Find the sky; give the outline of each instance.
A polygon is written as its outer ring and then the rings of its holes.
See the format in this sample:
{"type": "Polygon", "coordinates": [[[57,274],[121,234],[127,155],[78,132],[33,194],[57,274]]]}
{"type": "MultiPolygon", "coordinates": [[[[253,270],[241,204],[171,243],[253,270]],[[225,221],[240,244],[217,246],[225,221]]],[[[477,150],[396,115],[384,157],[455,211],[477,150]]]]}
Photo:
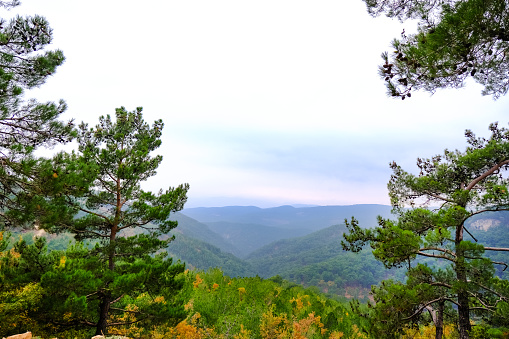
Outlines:
{"type": "Polygon", "coordinates": [[[480,136],[488,135],[488,124],[498,121],[502,127],[507,125],[508,96],[497,100],[481,96],[481,86],[469,81],[463,89],[438,90],[435,95],[419,91],[404,101],[387,98],[384,84],[377,73],[381,52],[390,51],[390,42],[404,30],[408,33],[416,30],[415,23],[368,16],[363,1],[259,0],[118,1],[21,0],[23,4],[3,16],[39,14],[46,17],[53,29],[54,39],[50,49],[62,49],[67,60],[44,85],[25,94],[43,101],[65,100],[69,107],[62,119],[88,122],[93,127],[101,115],[114,114],[115,108],[123,106],[130,111],[141,105],[147,123],[162,118],[165,124],[161,148],[156,152],[164,157],[157,175],[143,185],[144,189],[156,191],[184,183],[190,183],[187,207],[245,205],[268,207],[295,204],[326,205],[389,204],[386,185],[391,175],[389,163],[395,161],[409,171],[416,172],[416,157],[430,157],[447,149],[465,149],[464,130],[470,129],[480,136]]]}

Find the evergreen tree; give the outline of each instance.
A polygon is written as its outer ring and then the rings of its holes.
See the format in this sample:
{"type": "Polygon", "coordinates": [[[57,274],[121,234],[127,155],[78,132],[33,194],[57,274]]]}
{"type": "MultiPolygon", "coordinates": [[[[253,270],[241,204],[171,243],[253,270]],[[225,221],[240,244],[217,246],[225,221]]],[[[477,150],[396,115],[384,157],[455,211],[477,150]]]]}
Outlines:
{"type": "MultiPolygon", "coordinates": [[[[0,215],[4,218],[3,223],[14,223],[8,211],[17,211],[20,207],[20,202],[16,196],[32,186],[32,182],[36,160],[30,155],[36,147],[70,141],[73,128],[72,122],[64,123],[57,120],[58,116],[67,108],[63,100],[56,104],[51,102],[45,103],[39,103],[35,100],[22,101],[23,90],[37,87],[43,84],[48,77],[54,73],[57,67],[63,63],[64,57],[62,51],[42,51],[52,40],[52,31],[46,19],[38,15],[31,17],[23,17],[17,16],[8,22],[0,17],[0,215]]],[[[0,1],[0,7],[6,9],[19,5],[19,1],[0,1]]],[[[23,214],[17,213],[18,218],[23,214]]]]}
{"type": "MultiPolygon", "coordinates": [[[[379,218],[379,226],[374,229],[362,229],[355,220],[348,224],[349,232],[344,234],[343,248],[355,252],[360,251],[366,243],[372,247],[374,256],[388,267],[408,266],[409,270],[407,285],[417,295],[409,299],[402,317],[396,309],[391,315],[404,321],[410,321],[429,306],[436,310],[443,308],[442,303],[454,304],[457,308],[460,339],[468,338],[470,329],[470,314],[473,313],[488,317],[500,311],[501,305],[507,303],[507,282],[495,277],[493,264],[505,267],[505,263],[492,261],[484,255],[488,251],[509,251],[505,248],[486,247],[478,243],[466,227],[465,223],[469,218],[491,212],[509,209],[509,179],[501,174],[509,168],[509,130],[491,124],[490,129],[492,133],[490,139],[478,138],[470,131],[466,132],[468,146],[464,152],[445,150],[444,154],[428,159],[418,159],[417,164],[421,171],[419,175],[408,173],[395,163],[391,165],[394,172],[388,185],[391,202],[398,217],[396,221],[379,218]],[[421,264],[412,267],[418,257],[435,259],[434,268],[421,264]]],[[[390,298],[392,305],[397,304],[397,299],[390,298]]],[[[381,303],[374,307],[379,309],[385,306],[381,303]]],[[[375,294],[388,293],[386,289],[375,294]]],[[[397,326],[393,326],[393,331],[397,330],[397,326]]]]}
{"type": "Polygon", "coordinates": [[[389,0],[364,0],[371,15],[376,16],[382,14],[401,20],[412,19],[418,21],[418,33],[407,35],[403,29],[400,39],[392,41],[393,53],[383,53],[384,64],[379,68],[380,76],[385,79],[389,96],[404,98],[411,96],[412,90],[421,89],[432,93],[439,88],[451,87],[456,88],[463,86],[466,79],[471,78],[484,86],[482,95],[492,95],[495,99],[506,94],[508,89],[507,75],[509,70],[507,55],[509,51],[509,3],[505,0],[389,0]]]}
{"type": "Polygon", "coordinates": [[[177,226],[177,222],[168,220],[169,214],[181,210],[186,200],[188,185],[184,184],[155,194],[141,189],[140,184],[155,174],[162,159],[160,155],[152,157],[150,153],[159,147],[163,123],[158,119],[151,128],[143,119],[141,107],[129,113],[123,107],[116,110],[116,122],[109,115],[100,119],[100,123],[93,129],[81,123],[78,134],[79,150],[70,154],[62,153],[46,163],[46,168],[37,187],[45,187],[45,194],[51,197],[50,201],[38,200],[38,221],[42,227],[51,232],[70,232],[79,240],[95,243],[95,247],[90,251],[78,246],[68,254],[70,261],[66,268],[42,278],[42,286],[55,290],[55,298],[65,299],[60,303],[75,311],[73,320],[81,326],[94,326],[97,334],[106,333],[111,326],[119,326],[130,321],[109,322],[117,315],[130,312],[138,317],[136,321],[179,320],[183,315],[183,306],[171,302],[181,285],[176,276],[184,270],[184,264],[172,265],[171,258],[165,259],[165,249],[172,238],[167,235],[170,230],[177,226]],[[165,296],[158,304],[150,303],[137,305],[137,310],[122,308],[143,295],[147,295],[154,298],[159,295],[165,296]],[[67,289],[61,290],[62,280],[70,283],[67,289]],[[86,282],[86,286],[75,287],[86,282]]]}

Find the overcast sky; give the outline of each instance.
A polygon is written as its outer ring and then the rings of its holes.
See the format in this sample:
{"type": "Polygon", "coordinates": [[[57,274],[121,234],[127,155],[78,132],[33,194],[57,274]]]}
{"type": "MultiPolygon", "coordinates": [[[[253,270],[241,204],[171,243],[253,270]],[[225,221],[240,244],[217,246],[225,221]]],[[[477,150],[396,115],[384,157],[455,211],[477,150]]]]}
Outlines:
{"type": "Polygon", "coordinates": [[[54,31],[53,48],[63,49],[67,61],[41,88],[28,92],[25,96],[54,101],[63,98],[70,106],[63,118],[96,124],[100,115],[113,114],[116,107],[124,106],[129,110],[142,105],[145,119],[150,122],[160,118],[164,120],[163,144],[159,152],[164,158],[157,175],[144,186],[154,191],[187,182],[191,185],[187,207],[237,205],[276,206],[288,204],[345,205],[365,203],[389,204],[386,187],[391,173],[388,164],[394,160],[413,172],[416,157],[431,157],[444,149],[465,148],[464,130],[468,128],[480,135],[487,135],[488,123],[496,121],[507,126],[508,97],[495,101],[480,94],[481,88],[473,82],[459,90],[442,90],[433,95],[421,92],[404,101],[387,98],[383,82],[377,75],[381,52],[390,50],[390,41],[399,36],[403,28],[409,33],[416,29],[413,23],[368,16],[362,0],[339,1],[261,0],[109,1],[22,0],[22,5],[6,14],[41,15],[48,19],[54,31]]]}

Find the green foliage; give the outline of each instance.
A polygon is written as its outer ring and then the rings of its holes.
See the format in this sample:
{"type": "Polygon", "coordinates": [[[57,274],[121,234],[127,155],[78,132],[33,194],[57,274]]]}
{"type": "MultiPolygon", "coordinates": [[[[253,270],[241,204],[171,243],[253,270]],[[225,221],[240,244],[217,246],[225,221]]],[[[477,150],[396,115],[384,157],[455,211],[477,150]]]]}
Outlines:
{"type": "Polygon", "coordinates": [[[509,168],[509,131],[493,124],[489,127],[492,133],[490,139],[476,138],[470,130],[466,132],[469,147],[464,151],[446,152],[431,159],[418,159],[417,164],[421,171],[418,176],[408,173],[395,163],[391,165],[394,172],[388,185],[390,198],[398,217],[396,221],[379,218],[379,226],[373,229],[362,229],[354,219],[346,225],[350,232],[344,234],[343,249],[359,252],[367,244],[373,249],[373,255],[387,267],[408,267],[406,284],[385,284],[373,291],[375,300],[382,299],[385,294],[401,295],[396,289],[405,289],[407,303],[400,307],[399,298],[387,298],[387,306],[392,307],[390,320],[383,317],[385,306],[383,302],[373,305],[373,316],[388,333],[394,333],[410,321],[417,321],[425,309],[430,308],[443,316],[443,304],[456,304],[460,336],[467,339],[470,328],[470,313],[488,318],[506,303],[508,292],[495,274],[494,264],[505,267],[505,263],[493,261],[483,252],[509,251],[507,248],[493,248],[478,243],[466,226],[469,218],[499,210],[506,210],[509,205],[508,180],[501,173],[509,168]],[[429,267],[415,262],[417,256],[436,259],[429,267]],[[427,206],[434,202],[440,206],[432,209],[427,206]]]}
{"type": "Polygon", "coordinates": [[[80,243],[71,246],[65,251],[48,251],[44,238],[36,238],[33,244],[29,245],[21,239],[10,252],[4,252],[0,262],[0,279],[3,298],[0,307],[0,313],[5,322],[0,322],[2,334],[13,334],[31,330],[48,334],[71,335],[71,333],[81,333],[80,337],[94,335],[90,330],[99,319],[98,310],[102,302],[97,296],[106,284],[111,291],[124,294],[112,307],[110,318],[112,322],[122,322],[124,310],[129,309],[146,315],[137,317],[136,322],[140,324],[172,324],[185,316],[182,306],[183,302],[176,292],[182,287],[183,281],[176,277],[184,271],[184,266],[165,259],[164,255],[148,256],[139,259],[131,264],[118,260],[119,269],[113,272],[109,271],[101,260],[80,243]]]}
{"type": "Polygon", "coordinates": [[[346,229],[345,225],[335,225],[303,237],[282,240],[266,246],[248,256],[247,260],[256,270],[259,275],[266,278],[277,274],[286,279],[307,286],[315,285],[330,295],[351,295],[355,290],[355,297],[362,296],[367,297],[367,292],[372,284],[378,283],[389,276],[399,279],[403,278],[403,273],[396,270],[385,272],[382,264],[376,261],[370,253],[363,253],[359,256],[341,250],[337,245],[346,229]]]}
{"type": "Polygon", "coordinates": [[[205,272],[187,272],[184,292],[190,300],[186,306],[189,310],[188,323],[195,319],[197,328],[212,329],[217,333],[230,337],[244,329],[250,333],[250,338],[275,338],[277,329],[281,335],[277,338],[288,338],[280,333],[293,333],[294,337],[298,338],[296,328],[313,314],[314,324],[321,323],[322,332],[318,331],[314,335],[304,336],[308,338],[319,338],[328,337],[333,331],[342,332],[345,338],[350,338],[356,332],[361,337],[359,330],[363,323],[363,319],[352,315],[344,304],[327,298],[322,294],[276,278],[265,280],[258,277],[244,278],[231,278],[224,275],[220,270],[215,269],[205,272]],[[266,335],[272,329],[273,336],[266,335]]]}
{"type": "MultiPolygon", "coordinates": [[[[32,155],[33,150],[40,146],[49,146],[70,141],[74,134],[72,122],[64,123],[57,120],[58,116],[66,109],[66,105],[62,100],[57,104],[52,102],[40,103],[33,99],[26,102],[22,100],[23,90],[40,86],[65,61],[61,51],[43,51],[52,42],[52,31],[47,21],[42,17],[36,15],[32,17],[23,17],[17,16],[8,22],[0,17],[0,153],[2,153],[0,171],[0,208],[5,212],[1,214],[3,226],[17,226],[31,220],[29,212],[27,216],[22,210],[33,208],[31,201],[33,194],[26,191],[33,188],[33,179],[38,170],[38,162],[32,155]]],[[[19,5],[19,1],[1,1],[0,7],[4,9],[19,5]]]]}
{"type": "Polygon", "coordinates": [[[438,88],[452,87],[457,88],[463,86],[466,79],[471,78],[485,87],[481,93],[497,98],[507,93],[508,87],[504,74],[508,71],[508,64],[505,56],[509,47],[509,34],[507,27],[509,20],[509,8],[506,0],[471,0],[449,1],[414,0],[410,1],[398,0],[383,1],[379,0],[364,0],[371,15],[376,16],[382,14],[402,20],[413,19],[418,21],[417,34],[407,34],[403,31],[400,39],[395,39],[392,43],[395,53],[383,53],[384,64],[379,68],[380,76],[386,80],[389,95],[402,98],[411,97],[411,90],[422,89],[433,93],[438,88]]]}
{"type": "MultiPolygon", "coordinates": [[[[96,334],[107,333],[112,323],[127,324],[131,321],[117,318],[133,300],[143,301],[145,295],[152,298],[163,296],[165,303],[136,303],[137,310],[133,311],[139,323],[150,318],[151,322],[180,320],[183,316],[182,306],[175,302],[174,294],[183,284],[175,277],[184,270],[184,265],[178,263],[174,265],[164,250],[173,238],[166,235],[170,230],[177,226],[177,222],[169,219],[169,214],[181,210],[186,200],[187,184],[161,191],[157,194],[140,189],[140,183],[156,173],[156,169],[162,160],[161,156],[150,157],[150,153],[159,147],[163,123],[158,119],[151,128],[142,118],[141,107],[131,113],[122,108],[116,110],[116,122],[110,116],[100,117],[100,123],[90,130],[86,124],[81,124],[77,139],[79,143],[78,152],[59,154],[52,159],[41,162],[42,175],[37,186],[44,188],[33,214],[38,220],[40,227],[50,232],[64,232],[72,234],[78,243],[66,251],[66,263],[61,269],[51,271],[32,278],[52,294],[53,305],[45,313],[57,319],[68,311],[68,325],[78,329],[92,326],[96,328],[96,334]],[[91,249],[81,244],[82,239],[95,243],[91,249]]],[[[20,252],[24,258],[29,252],[20,252]]]]}

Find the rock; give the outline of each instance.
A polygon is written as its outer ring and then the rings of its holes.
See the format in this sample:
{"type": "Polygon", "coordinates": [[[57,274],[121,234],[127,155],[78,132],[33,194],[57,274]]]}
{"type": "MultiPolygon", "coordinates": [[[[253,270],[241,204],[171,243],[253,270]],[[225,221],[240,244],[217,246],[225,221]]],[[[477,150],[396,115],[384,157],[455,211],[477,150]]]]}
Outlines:
{"type": "Polygon", "coordinates": [[[4,339],[32,339],[32,333],[30,332],[25,332],[27,333],[14,335],[7,337],[2,338],[4,339]]]}

